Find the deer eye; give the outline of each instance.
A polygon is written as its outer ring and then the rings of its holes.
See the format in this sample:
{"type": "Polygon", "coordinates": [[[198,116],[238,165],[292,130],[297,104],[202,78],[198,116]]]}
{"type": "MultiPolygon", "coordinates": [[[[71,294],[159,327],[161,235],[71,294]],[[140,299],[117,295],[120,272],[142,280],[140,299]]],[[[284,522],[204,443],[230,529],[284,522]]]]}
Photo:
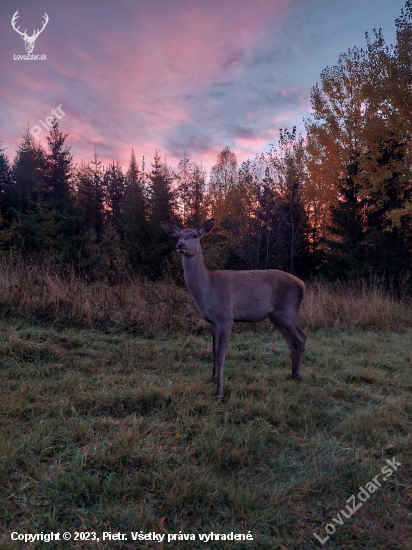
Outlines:
{"type": "Polygon", "coordinates": [[[197,238],[197,237],[196,233],[194,236],[193,234],[193,238],[197,238]]]}

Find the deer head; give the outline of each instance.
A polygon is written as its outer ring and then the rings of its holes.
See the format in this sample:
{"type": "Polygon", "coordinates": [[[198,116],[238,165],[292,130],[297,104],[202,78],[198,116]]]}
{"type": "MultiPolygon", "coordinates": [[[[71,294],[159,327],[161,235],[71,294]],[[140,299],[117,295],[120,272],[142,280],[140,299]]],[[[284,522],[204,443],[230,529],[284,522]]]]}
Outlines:
{"type": "Polygon", "coordinates": [[[34,31],[32,36],[28,36],[26,33],[27,29],[23,33],[19,31],[19,27],[16,28],[15,24],[18,18],[18,11],[16,11],[12,19],[11,23],[14,30],[21,35],[25,43],[25,46],[27,53],[32,53],[33,49],[34,49],[35,41],[39,35],[44,29],[48,22],[48,16],[45,12],[44,16],[45,20],[43,23],[43,26],[41,30],[34,31]]]}
{"type": "Polygon", "coordinates": [[[165,222],[161,222],[161,225],[165,232],[170,235],[178,238],[178,243],[176,247],[176,250],[186,257],[194,256],[200,253],[201,254],[200,240],[203,235],[211,231],[215,220],[212,218],[204,223],[199,229],[180,229],[169,223],[165,222]]]}

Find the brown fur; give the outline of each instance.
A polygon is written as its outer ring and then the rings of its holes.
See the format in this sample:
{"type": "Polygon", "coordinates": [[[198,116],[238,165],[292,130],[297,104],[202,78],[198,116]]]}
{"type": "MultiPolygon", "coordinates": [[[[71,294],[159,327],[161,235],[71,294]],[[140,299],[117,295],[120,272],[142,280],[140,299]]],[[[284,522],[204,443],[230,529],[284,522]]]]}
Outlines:
{"type": "Polygon", "coordinates": [[[212,271],[205,269],[200,241],[202,236],[212,230],[214,219],[206,221],[199,229],[180,229],[165,222],[161,222],[162,227],[170,235],[178,238],[177,250],[183,254],[183,264],[186,283],[195,300],[197,308],[202,318],[211,323],[213,338],[213,348],[214,360],[213,379],[217,381],[217,394],[220,398],[223,394],[223,368],[233,322],[255,322],[269,318],[285,339],[291,351],[292,363],[292,378],[298,381],[301,377],[301,368],[306,338],[296,321],[297,315],[305,289],[304,283],[295,276],[279,270],[261,270],[239,271],[226,270],[212,271]]]}

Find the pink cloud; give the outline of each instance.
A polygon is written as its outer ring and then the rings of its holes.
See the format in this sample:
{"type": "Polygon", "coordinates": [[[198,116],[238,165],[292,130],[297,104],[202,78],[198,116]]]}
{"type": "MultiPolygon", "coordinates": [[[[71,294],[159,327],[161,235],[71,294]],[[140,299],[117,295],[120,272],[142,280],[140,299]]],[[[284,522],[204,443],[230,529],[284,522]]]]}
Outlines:
{"type": "MultiPolygon", "coordinates": [[[[124,164],[129,161],[132,142],[137,156],[145,155],[151,159],[155,148],[168,149],[163,137],[184,125],[191,125],[194,132],[202,133],[202,119],[196,120],[196,109],[212,126],[218,100],[204,95],[204,90],[218,82],[232,82],[244,73],[243,61],[251,49],[258,47],[269,28],[280,26],[287,11],[289,0],[236,0],[214,1],[184,0],[171,3],[156,1],[120,4],[117,9],[101,6],[101,13],[77,2],[56,8],[54,12],[47,8],[50,18],[49,31],[42,36],[41,50],[48,52],[47,65],[12,66],[6,94],[16,110],[18,122],[9,138],[17,142],[21,134],[20,124],[38,124],[38,119],[48,116],[52,108],[62,103],[66,114],[61,123],[62,131],[69,133],[69,143],[77,161],[91,156],[100,147],[106,163],[118,155],[124,164]]],[[[215,162],[216,155],[226,144],[213,135],[211,152],[202,152],[200,160],[209,166],[215,162]]],[[[257,137],[253,140],[237,138],[239,151],[257,147],[265,139],[257,137]]],[[[170,162],[176,165],[179,158],[169,156],[170,162]]],[[[45,145],[46,130],[39,137],[45,145]]]]}

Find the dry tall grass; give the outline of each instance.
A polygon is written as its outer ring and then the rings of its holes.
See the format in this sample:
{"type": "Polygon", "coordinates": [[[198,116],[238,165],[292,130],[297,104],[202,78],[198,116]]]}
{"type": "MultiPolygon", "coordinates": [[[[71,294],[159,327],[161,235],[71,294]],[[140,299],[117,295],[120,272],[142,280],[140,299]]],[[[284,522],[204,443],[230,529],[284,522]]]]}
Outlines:
{"type": "Polygon", "coordinates": [[[396,331],[412,326],[412,311],[410,297],[403,291],[401,300],[397,298],[394,292],[386,289],[383,282],[373,278],[369,281],[362,281],[344,284],[334,284],[317,280],[313,280],[307,283],[307,288],[301,312],[302,325],[313,328],[346,328],[357,327],[365,329],[384,330],[392,330],[396,331]]]}
{"type": "MultiPolygon", "coordinates": [[[[87,327],[95,326],[120,329],[129,328],[152,337],[162,331],[177,331],[192,332],[205,326],[197,314],[193,300],[186,289],[171,282],[151,282],[130,276],[124,277],[122,282],[110,284],[106,281],[92,281],[76,275],[73,269],[60,267],[50,263],[34,264],[23,262],[12,263],[3,260],[0,264],[0,311],[2,316],[19,314],[60,324],[70,324],[87,327]]],[[[333,284],[315,280],[307,282],[307,289],[300,315],[300,321],[303,327],[318,328],[357,327],[380,330],[397,330],[412,326],[412,311],[408,299],[397,300],[392,292],[387,292],[378,281],[362,282],[347,285],[333,284]]],[[[267,330],[268,324],[253,326],[254,330],[267,330]]],[[[236,330],[247,330],[244,324],[236,330]]]]}
{"type": "Polygon", "coordinates": [[[83,327],[132,328],[147,335],[155,335],[160,331],[185,330],[197,323],[196,310],[188,292],[183,288],[172,283],[160,282],[155,283],[127,275],[123,275],[123,281],[111,284],[104,280],[95,281],[76,275],[75,270],[67,266],[62,267],[46,262],[39,264],[20,261],[15,263],[4,261],[0,263],[0,310],[3,315],[16,314],[50,321],[60,324],[70,324],[83,327]]]}

